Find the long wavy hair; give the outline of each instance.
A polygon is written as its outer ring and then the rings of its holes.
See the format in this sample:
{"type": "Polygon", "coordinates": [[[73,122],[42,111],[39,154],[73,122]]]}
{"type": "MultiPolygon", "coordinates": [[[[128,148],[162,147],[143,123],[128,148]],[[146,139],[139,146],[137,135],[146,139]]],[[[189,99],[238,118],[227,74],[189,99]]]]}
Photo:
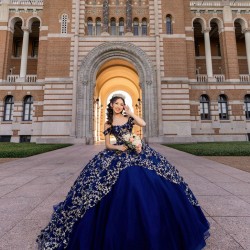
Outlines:
{"type": "MultiPolygon", "coordinates": [[[[113,121],[113,110],[111,106],[111,104],[113,104],[117,101],[115,100],[121,99],[123,102],[125,106],[125,102],[124,98],[123,98],[119,96],[115,96],[111,98],[107,108],[107,124],[112,125],[113,121]]],[[[123,112],[122,110],[121,115],[123,112]]]]}

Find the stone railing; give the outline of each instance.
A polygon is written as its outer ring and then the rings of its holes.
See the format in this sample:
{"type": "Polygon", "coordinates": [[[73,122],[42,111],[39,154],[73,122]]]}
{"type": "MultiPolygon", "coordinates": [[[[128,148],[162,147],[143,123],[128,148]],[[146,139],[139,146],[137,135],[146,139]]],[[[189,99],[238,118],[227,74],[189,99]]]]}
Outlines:
{"type": "Polygon", "coordinates": [[[207,82],[208,80],[208,78],[206,74],[199,74],[197,75],[196,76],[197,82],[207,82]]]}
{"type": "Polygon", "coordinates": [[[218,6],[222,6],[222,5],[221,1],[190,1],[190,6],[193,7],[203,7],[218,6]]]}
{"type": "Polygon", "coordinates": [[[224,82],[225,80],[225,76],[222,74],[215,74],[214,77],[215,78],[217,82],[224,82]]]}
{"type": "Polygon", "coordinates": [[[10,0],[10,4],[15,5],[43,5],[43,0],[10,0]]]}
{"type": "Polygon", "coordinates": [[[17,78],[18,80],[19,75],[8,75],[7,77],[7,81],[10,82],[16,82],[17,78]]]}
{"type": "Polygon", "coordinates": [[[250,75],[249,75],[243,74],[245,75],[240,75],[240,82],[250,82],[250,75]]]}
{"type": "MultiPolygon", "coordinates": [[[[8,75],[7,77],[7,81],[11,83],[19,81],[17,80],[19,77],[19,75],[8,75]]],[[[24,82],[28,82],[32,83],[37,81],[37,75],[27,75],[26,77],[26,81],[24,82]]]]}
{"type": "MultiPolygon", "coordinates": [[[[198,0],[200,1],[190,1],[190,6],[193,7],[217,7],[224,6],[224,3],[222,1],[214,0],[208,0],[204,1],[198,0]]],[[[249,7],[250,5],[250,1],[237,1],[231,0],[230,2],[230,6],[233,7],[249,7]]]]}

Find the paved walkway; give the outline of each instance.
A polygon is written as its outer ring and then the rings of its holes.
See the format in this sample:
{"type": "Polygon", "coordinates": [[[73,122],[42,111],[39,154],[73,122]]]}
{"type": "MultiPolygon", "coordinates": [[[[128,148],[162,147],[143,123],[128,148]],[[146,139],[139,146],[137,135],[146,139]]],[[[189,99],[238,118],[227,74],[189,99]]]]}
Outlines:
{"type": "MultiPolygon", "coordinates": [[[[36,249],[35,239],[42,228],[46,226],[50,218],[53,205],[63,200],[71,186],[85,164],[99,151],[103,149],[103,146],[91,146],[75,145],[70,147],[15,161],[1,164],[0,167],[0,250],[21,250],[36,249]]],[[[168,158],[170,162],[176,166],[199,200],[201,205],[211,224],[211,236],[208,240],[207,250],[250,250],[250,174],[210,160],[195,156],[159,145],[154,144],[153,147],[168,158]]]]}

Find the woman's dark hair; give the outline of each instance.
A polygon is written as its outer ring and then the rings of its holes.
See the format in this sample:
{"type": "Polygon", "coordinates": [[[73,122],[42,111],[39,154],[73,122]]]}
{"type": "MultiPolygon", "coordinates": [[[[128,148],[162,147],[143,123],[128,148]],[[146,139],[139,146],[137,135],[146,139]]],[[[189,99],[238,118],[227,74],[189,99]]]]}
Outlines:
{"type": "Polygon", "coordinates": [[[111,98],[107,108],[107,124],[112,125],[113,121],[113,110],[111,106],[111,104],[113,104],[117,101],[115,100],[121,99],[123,102],[125,106],[125,101],[123,97],[117,96],[115,96],[111,98]]]}

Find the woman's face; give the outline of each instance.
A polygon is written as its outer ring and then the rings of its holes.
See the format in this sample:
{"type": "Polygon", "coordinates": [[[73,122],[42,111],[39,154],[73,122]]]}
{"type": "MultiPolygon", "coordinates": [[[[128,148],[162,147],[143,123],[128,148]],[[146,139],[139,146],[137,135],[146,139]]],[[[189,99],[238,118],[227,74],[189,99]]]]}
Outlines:
{"type": "Polygon", "coordinates": [[[124,104],[123,100],[119,98],[120,99],[118,99],[113,103],[111,103],[111,107],[113,108],[113,112],[117,114],[121,113],[122,112],[124,108],[124,104]]]}

